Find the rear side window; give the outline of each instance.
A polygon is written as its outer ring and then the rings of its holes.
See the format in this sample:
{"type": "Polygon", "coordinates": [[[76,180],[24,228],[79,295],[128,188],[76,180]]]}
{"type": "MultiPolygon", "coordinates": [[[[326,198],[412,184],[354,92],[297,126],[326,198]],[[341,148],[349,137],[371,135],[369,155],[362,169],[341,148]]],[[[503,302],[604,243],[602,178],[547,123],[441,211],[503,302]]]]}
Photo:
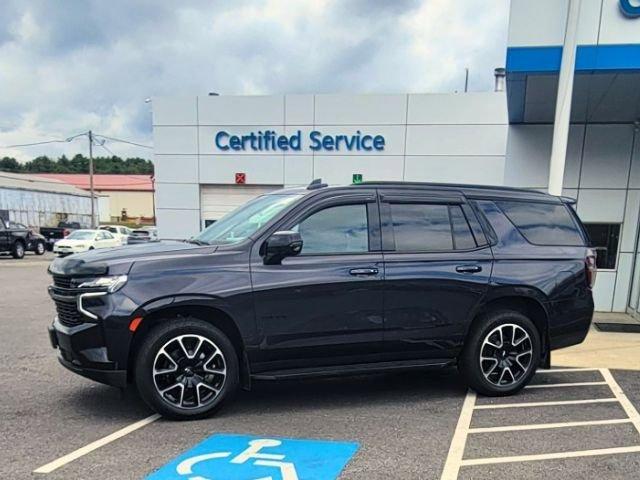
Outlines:
{"type": "Polygon", "coordinates": [[[584,241],[570,213],[564,204],[553,204],[528,202],[496,201],[497,205],[530,243],[540,245],[559,246],[563,245],[574,246],[584,246],[584,241]]]}
{"type": "Polygon", "coordinates": [[[471,249],[477,246],[466,218],[460,206],[451,206],[439,204],[411,204],[391,203],[389,207],[392,221],[395,241],[395,251],[400,252],[450,251],[456,249],[471,249]]]}

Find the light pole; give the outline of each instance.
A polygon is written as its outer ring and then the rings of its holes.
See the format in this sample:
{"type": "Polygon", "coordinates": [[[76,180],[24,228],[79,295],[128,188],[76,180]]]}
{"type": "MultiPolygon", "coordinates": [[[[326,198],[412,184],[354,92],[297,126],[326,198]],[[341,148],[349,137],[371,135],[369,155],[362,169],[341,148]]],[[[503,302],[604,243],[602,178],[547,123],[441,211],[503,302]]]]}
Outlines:
{"type": "Polygon", "coordinates": [[[90,184],[91,206],[91,227],[92,229],[96,228],[95,217],[94,192],[94,181],[93,177],[94,173],[93,156],[93,135],[90,129],[88,133],[89,143],[89,170],[90,184]]]}

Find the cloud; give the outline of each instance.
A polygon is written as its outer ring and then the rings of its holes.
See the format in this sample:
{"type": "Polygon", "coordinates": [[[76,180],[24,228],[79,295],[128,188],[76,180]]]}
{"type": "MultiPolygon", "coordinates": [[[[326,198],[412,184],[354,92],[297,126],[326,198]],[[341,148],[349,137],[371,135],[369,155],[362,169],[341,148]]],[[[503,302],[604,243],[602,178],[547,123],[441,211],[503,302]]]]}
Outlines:
{"type": "MultiPolygon", "coordinates": [[[[392,0],[284,0],[219,2],[187,0],[182,2],[141,0],[38,1],[4,0],[0,19],[0,146],[66,137],[90,129],[108,135],[151,144],[151,106],[143,101],[153,96],[218,92],[222,94],[420,92],[445,92],[463,89],[464,67],[470,67],[470,90],[491,90],[493,81],[492,70],[504,63],[506,39],[508,1],[392,0]]],[[[0,149],[0,156],[9,155],[25,160],[37,155],[86,152],[86,145],[78,139],[73,143],[26,149],[0,149]]],[[[149,156],[148,151],[112,142],[107,146],[117,154],[149,156]]]]}

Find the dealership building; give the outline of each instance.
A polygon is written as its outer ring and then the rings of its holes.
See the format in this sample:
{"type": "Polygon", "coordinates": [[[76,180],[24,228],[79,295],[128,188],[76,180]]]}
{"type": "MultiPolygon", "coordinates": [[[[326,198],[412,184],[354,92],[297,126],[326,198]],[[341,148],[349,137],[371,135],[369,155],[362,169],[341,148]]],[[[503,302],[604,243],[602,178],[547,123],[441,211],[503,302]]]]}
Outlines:
{"type": "Polygon", "coordinates": [[[598,311],[640,311],[640,260],[638,241],[640,193],[640,1],[625,0],[512,0],[504,71],[497,71],[495,91],[445,94],[297,94],[291,95],[162,97],[153,99],[153,119],[157,225],[162,238],[187,238],[237,206],[262,193],[288,186],[306,185],[316,177],[331,185],[376,180],[470,183],[515,186],[546,190],[551,186],[552,192],[576,198],[578,213],[586,225],[599,254],[599,271],[594,296],[598,311]]]}

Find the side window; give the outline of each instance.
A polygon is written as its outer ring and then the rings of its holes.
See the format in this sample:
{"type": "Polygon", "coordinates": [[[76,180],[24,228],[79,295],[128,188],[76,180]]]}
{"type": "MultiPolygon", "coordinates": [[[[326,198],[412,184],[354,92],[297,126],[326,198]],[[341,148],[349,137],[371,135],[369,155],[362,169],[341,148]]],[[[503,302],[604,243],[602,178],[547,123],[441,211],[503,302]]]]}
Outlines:
{"type": "Polygon", "coordinates": [[[454,246],[450,219],[447,205],[427,204],[397,204],[391,203],[390,208],[394,233],[396,252],[441,251],[452,250],[454,246]]]}
{"type": "Polygon", "coordinates": [[[449,207],[453,232],[454,244],[454,248],[458,250],[463,249],[472,249],[476,247],[476,243],[473,236],[466,218],[460,206],[455,205],[449,207]]]}
{"type": "Polygon", "coordinates": [[[365,204],[354,204],[352,205],[343,205],[325,208],[312,214],[297,225],[292,229],[299,232],[303,241],[301,255],[308,254],[331,254],[368,252],[368,232],[367,209],[365,204]]]}
{"type": "Polygon", "coordinates": [[[539,245],[556,246],[581,246],[585,243],[567,207],[563,204],[553,204],[537,202],[497,201],[497,205],[530,243],[539,245]]]}

